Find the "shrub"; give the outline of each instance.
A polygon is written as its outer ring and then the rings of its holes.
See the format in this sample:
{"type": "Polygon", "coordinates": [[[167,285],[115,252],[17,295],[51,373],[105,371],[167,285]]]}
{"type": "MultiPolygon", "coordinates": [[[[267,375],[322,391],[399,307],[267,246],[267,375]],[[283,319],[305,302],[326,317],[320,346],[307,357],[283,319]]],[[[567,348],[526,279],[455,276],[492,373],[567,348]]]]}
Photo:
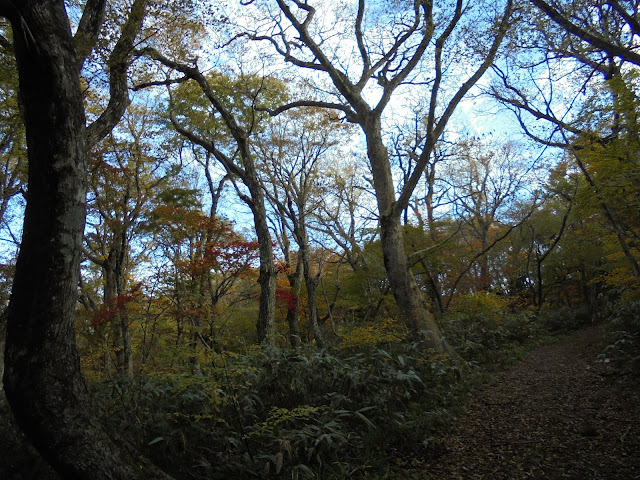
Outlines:
{"type": "Polygon", "coordinates": [[[640,375],[640,301],[620,303],[613,308],[609,323],[607,328],[608,332],[606,339],[607,345],[599,357],[600,360],[613,366],[622,373],[631,373],[635,375],[640,375]]]}
{"type": "Polygon", "coordinates": [[[456,350],[465,360],[478,364],[498,364],[511,363],[522,356],[524,344],[534,342],[542,335],[543,329],[537,317],[531,312],[525,312],[518,314],[514,314],[509,311],[508,299],[494,294],[479,293],[460,297],[453,308],[448,312],[443,321],[443,330],[448,339],[456,350]]]}
{"type": "Polygon", "coordinates": [[[388,318],[380,322],[371,322],[366,325],[360,325],[352,327],[346,331],[340,333],[341,341],[337,348],[344,349],[376,346],[392,342],[398,342],[406,339],[406,326],[402,323],[394,319],[388,318]]]}
{"type": "Polygon", "coordinates": [[[425,354],[417,344],[390,343],[385,349],[373,346],[363,347],[356,353],[345,350],[333,353],[305,348],[294,350],[271,348],[254,349],[243,355],[224,355],[202,375],[180,374],[148,374],[134,382],[122,379],[94,384],[105,421],[143,448],[146,454],[177,478],[241,478],[283,476],[296,478],[346,478],[368,469],[372,463],[424,446],[438,427],[450,420],[457,386],[451,384],[452,368],[442,357],[425,354]]]}
{"type": "Polygon", "coordinates": [[[490,323],[499,323],[504,319],[505,315],[509,308],[509,298],[491,293],[483,293],[463,295],[458,296],[449,311],[451,314],[458,315],[470,320],[477,320],[487,324],[490,323]]]}
{"type": "Polygon", "coordinates": [[[566,306],[552,311],[546,312],[540,315],[541,322],[546,330],[553,334],[558,334],[570,332],[592,323],[592,313],[588,305],[581,304],[576,306],[566,306]]]}

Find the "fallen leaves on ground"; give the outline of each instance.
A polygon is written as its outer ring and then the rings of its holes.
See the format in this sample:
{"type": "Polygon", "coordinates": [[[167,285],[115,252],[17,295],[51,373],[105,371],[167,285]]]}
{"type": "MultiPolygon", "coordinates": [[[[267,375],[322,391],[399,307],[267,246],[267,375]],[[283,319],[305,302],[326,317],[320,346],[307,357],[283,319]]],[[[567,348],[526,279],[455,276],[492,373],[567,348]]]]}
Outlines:
{"type": "Polygon", "coordinates": [[[609,371],[606,364],[596,362],[603,334],[600,327],[594,326],[554,344],[541,347],[529,353],[521,363],[495,376],[482,392],[472,398],[466,413],[447,435],[426,450],[420,460],[420,468],[407,472],[408,478],[425,480],[472,479],[504,480],[533,479],[628,480],[640,479],[640,388],[636,378],[609,371]]]}

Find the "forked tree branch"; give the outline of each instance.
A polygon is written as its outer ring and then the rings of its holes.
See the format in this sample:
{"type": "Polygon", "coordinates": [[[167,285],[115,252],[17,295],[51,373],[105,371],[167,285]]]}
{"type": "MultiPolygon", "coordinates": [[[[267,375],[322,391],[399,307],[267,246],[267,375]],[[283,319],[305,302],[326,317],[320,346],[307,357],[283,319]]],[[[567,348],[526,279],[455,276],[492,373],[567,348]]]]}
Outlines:
{"type": "MultiPolygon", "coordinates": [[[[530,0],[552,20],[571,34],[579,38],[590,45],[609,54],[611,56],[617,56],[624,60],[640,66],[640,55],[631,49],[618,45],[607,39],[593,33],[573,23],[565,13],[553,7],[543,0],[530,0]]],[[[639,26],[637,20],[629,24],[634,30],[639,26]]],[[[612,4],[621,16],[624,9],[619,9],[612,4]]]]}

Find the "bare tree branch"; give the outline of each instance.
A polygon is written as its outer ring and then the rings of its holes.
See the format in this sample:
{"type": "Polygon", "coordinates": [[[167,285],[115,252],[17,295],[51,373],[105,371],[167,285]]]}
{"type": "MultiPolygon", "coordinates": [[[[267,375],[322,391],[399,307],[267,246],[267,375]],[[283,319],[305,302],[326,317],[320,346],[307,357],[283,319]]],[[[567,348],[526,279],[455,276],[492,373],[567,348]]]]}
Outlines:
{"type": "Polygon", "coordinates": [[[276,116],[289,110],[302,107],[315,107],[336,110],[343,112],[347,121],[354,123],[358,123],[358,117],[356,112],[355,112],[347,105],[323,101],[305,100],[301,100],[299,101],[291,102],[273,109],[265,109],[259,108],[258,111],[265,111],[272,116],[276,116]]]}
{"type": "Polygon", "coordinates": [[[537,206],[537,202],[534,202],[532,207],[529,211],[518,223],[509,226],[509,228],[501,235],[483,249],[473,256],[465,268],[461,271],[451,287],[451,290],[448,296],[445,305],[446,310],[453,298],[457,286],[464,276],[472,267],[476,262],[479,259],[486,254],[498,243],[508,237],[509,234],[516,228],[524,223],[534,212],[537,206]]]}
{"type": "MultiPolygon", "coordinates": [[[[497,33],[494,37],[492,44],[484,60],[469,79],[464,82],[448,103],[443,114],[436,123],[435,118],[435,108],[437,101],[439,78],[435,81],[432,91],[428,121],[428,128],[424,146],[413,173],[404,184],[400,195],[394,206],[394,210],[398,215],[406,208],[413,193],[435,147],[435,143],[444,131],[449,120],[463,98],[493,64],[499,48],[511,24],[514,11],[513,0],[508,0],[501,18],[497,33]]],[[[457,21],[454,16],[447,29],[437,40],[436,53],[436,64],[439,65],[442,48],[446,39],[450,33],[449,30],[454,28],[457,21]]],[[[436,75],[441,77],[442,73],[440,66],[436,71],[436,75]]],[[[457,2],[461,9],[461,1],[457,2]]]]}
{"type": "Polygon", "coordinates": [[[608,4],[612,6],[613,8],[627,23],[634,35],[640,35],[640,23],[637,18],[633,16],[616,0],[608,0],[608,4]]]}

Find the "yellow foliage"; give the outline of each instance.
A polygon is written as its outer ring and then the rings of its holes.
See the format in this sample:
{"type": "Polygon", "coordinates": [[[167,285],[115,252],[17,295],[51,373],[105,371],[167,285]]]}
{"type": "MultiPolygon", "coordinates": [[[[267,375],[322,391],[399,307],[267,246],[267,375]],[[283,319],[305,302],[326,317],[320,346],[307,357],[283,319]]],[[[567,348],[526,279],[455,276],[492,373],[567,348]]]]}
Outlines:
{"type": "Polygon", "coordinates": [[[339,348],[347,348],[363,346],[373,346],[388,342],[401,341],[406,338],[406,326],[395,319],[387,318],[379,322],[374,323],[364,326],[356,326],[346,333],[342,334],[342,342],[339,348]]]}
{"type": "Polygon", "coordinates": [[[591,282],[596,283],[604,282],[608,287],[621,288],[623,292],[623,298],[628,301],[637,300],[640,296],[640,286],[638,286],[637,281],[631,269],[625,265],[614,269],[606,274],[597,277],[591,282]]]}
{"type": "Polygon", "coordinates": [[[509,299],[503,296],[499,296],[494,293],[480,293],[457,296],[455,303],[449,308],[450,313],[459,314],[471,319],[483,319],[490,322],[498,323],[502,320],[504,313],[508,308],[509,299]]]}
{"type": "Polygon", "coordinates": [[[104,374],[104,354],[102,349],[94,348],[85,352],[80,357],[81,368],[86,379],[90,382],[96,382],[103,378],[104,374]]]}
{"type": "Polygon", "coordinates": [[[296,420],[309,421],[313,419],[319,411],[328,408],[325,406],[318,406],[314,407],[310,406],[304,406],[291,409],[274,407],[273,406],[266,421],[259,423],[254,426],[255,429],[248,434],[251,436],[261,436],[267,431],[272,431],[279,428],[282,423],[289,420],[296,420]]]}

